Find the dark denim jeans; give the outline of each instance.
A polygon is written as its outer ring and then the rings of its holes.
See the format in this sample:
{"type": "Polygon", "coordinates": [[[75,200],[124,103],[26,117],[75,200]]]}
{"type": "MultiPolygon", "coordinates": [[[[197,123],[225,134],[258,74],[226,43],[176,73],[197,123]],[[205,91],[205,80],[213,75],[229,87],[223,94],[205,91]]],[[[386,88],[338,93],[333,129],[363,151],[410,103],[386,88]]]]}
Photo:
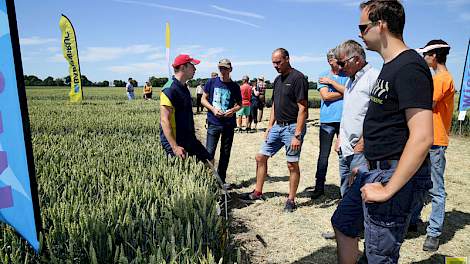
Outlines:
{"type": "Polygon", "coordinates": [[[320,125],[319,136],[320,147],[315,178],[316,178],[315,189],[319,189],[323,190],[326,179],[326,175],[328,166],[328,161],[334,136],[339,134],[340,122],[333,122],[331,123],[323,123],[320,125]]]}
{"type": "Polygon", "coordinates": [[[400,247],[403,242],[413,209],[422,202],[426,191],[432,184],[430,177],[431,171],[430,166],[427,160],[418,170],[415,174],[392,198],[382,203],[364,203],[361,196],[361,189],[366,183],[380,182],[385,185],[390,179],[396,169],[393,165],[390,169],[376,169],[369,172],[366,166],[361,166],[357,175],[352,185],[340,202],[331,219],[333,227],[347,236],[352,237],[358,237],[361,231],[364,230],[365,248],[364,252],[367,255],[368,263],[398,263],[400,247]]]}
{"type": "Polygon", "coordinates": [[[228,167],[231,151],[232,144],[234,135],[234,127],[228,126],[221,126],[210,124],[208,123],[206,144],[206,148],[210,155],[212,159],[214,159],[217,146],[220,137],[221,139],[220,155],[218,163],[218,173],[225,184],[226,172],[228,167]]]}

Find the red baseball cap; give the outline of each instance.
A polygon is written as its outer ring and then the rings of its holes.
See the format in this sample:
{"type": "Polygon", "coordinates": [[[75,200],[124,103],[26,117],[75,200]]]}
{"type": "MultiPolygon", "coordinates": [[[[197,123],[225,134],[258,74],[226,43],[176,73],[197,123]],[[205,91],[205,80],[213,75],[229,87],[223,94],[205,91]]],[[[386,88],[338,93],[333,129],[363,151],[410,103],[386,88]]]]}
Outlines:
{"type": "Polygon", "coordinates": [[[173,63],[172,65],[173,67],[177,67],[184,64],[189,63],[193,63],[191,64],[196,65],[200,63],[200,60],[195,59],[190,57],[189,55],[185,54],[180,54],[175,58],[173,63]]]}

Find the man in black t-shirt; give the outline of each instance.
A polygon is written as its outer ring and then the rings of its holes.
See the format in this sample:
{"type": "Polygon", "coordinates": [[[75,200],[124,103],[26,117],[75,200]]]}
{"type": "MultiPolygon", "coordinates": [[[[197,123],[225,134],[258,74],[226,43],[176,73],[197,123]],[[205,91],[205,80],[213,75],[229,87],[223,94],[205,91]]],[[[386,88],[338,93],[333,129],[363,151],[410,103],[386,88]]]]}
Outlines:
{"type": "Polygon", "coordinates": [[[427,156],[433,141],[432,106],[433,85],[429,69],[420,55],[406,46],[402,38],[405,21],[404,9],[399,1],[388,1],[372,0],[361,4],[360,35],[368,49],[378,52],[384,60],[384,64],[370,97],[370,104],[364,122],[364,153],[370,168],[361,167],[349,191],[341,201],[332,219],[337,236],[339,263],[356,263],[358,254],[357,239],[352,232],[359,230],[364,226],[365,254],[369,263],[398,263],[400,246],[404,238],[412,211],[423,198],[426,191],[432,184],[430,178],[430,168],[427,156]],[[344,222],[337,215],[356,216],[354,221],[344,222]]]}
{"type": "Polygon", "coordinates": [[[291,67],[289,60],[289,54],[287,50],[280,48],[274,51],[272,55],[272,62],[275,68],[280,74],[274,81],[274,89],[272,99],[272,104],[269,123],[265,135],[265,141],[262,146],[260,152],[256,155],[257,167],[257,178],[256,187],[253,192],[242,195],[241,199],[248,201],[253,201],[263,198],[262,193],[263,186],[267,173],[267,162],[268,158],[274,155],[284,146],[286,150],[286,156],[289,172],[290,170],[289,187],[289,196],[285,206],[284,211],[291,212],[295,210],[296,206],[294,201],[300,178],[300,171],[298,162],[300,157],[301,147],[306,130],[305,124],[308,114],[307,102],[308,94],[308,85],[307,80],[302,73],[291,67]]]}

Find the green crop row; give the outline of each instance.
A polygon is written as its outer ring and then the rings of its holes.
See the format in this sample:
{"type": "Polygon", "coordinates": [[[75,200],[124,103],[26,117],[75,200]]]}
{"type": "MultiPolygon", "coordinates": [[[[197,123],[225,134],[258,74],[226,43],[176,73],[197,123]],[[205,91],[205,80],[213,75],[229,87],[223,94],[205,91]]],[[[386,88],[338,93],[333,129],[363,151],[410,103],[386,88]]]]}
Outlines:
{"type": "Polygon", "coordinates": [[[65,90],[57,89],[43,90],[37,89],[27,90],[33,146],[43,230],[40,237],[41,249],[37,256],[12,229],[2,224],[0,235],[0,263],[213,263],[222,262],[227,253],[227,243],[226,224],[218,214],[217,210],[219,194],[210,171],[194,159],[180,160],[167,157],[161,147],[159,141],[158,101],[137,100],[130,102],[117,99],[114,89],[100,89],[92,90],[83,104],[71,104],[67,102],[65,90]]]}

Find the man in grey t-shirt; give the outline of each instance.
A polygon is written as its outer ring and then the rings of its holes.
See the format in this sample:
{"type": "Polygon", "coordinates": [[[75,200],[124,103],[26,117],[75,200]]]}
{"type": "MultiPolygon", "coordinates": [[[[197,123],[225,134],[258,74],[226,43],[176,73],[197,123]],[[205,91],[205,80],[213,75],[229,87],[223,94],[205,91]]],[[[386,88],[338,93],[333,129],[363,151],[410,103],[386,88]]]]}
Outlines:
{"type": "Polygon", "coordinates": [[[346,88],[344,94],[343,110],[340,127],[339,140],[339,146],[336,148],[339,153],[339,163],[341,184],[340,186],[341,196],[344,196],[349,186],[349,178],[354,168],[358,167],[362,164],[366,164],[366,160],[363,154],[364,145],[363,136],[363,121],[368,108],[370,92],[373,88],[377,79],[379,72],[366,62],[366,56],[364,50],[360,44],[353,40],[348,40],[338,46],[336,50],[337,63],[345,74],[350,78],[346,84],[346,88]]]}

